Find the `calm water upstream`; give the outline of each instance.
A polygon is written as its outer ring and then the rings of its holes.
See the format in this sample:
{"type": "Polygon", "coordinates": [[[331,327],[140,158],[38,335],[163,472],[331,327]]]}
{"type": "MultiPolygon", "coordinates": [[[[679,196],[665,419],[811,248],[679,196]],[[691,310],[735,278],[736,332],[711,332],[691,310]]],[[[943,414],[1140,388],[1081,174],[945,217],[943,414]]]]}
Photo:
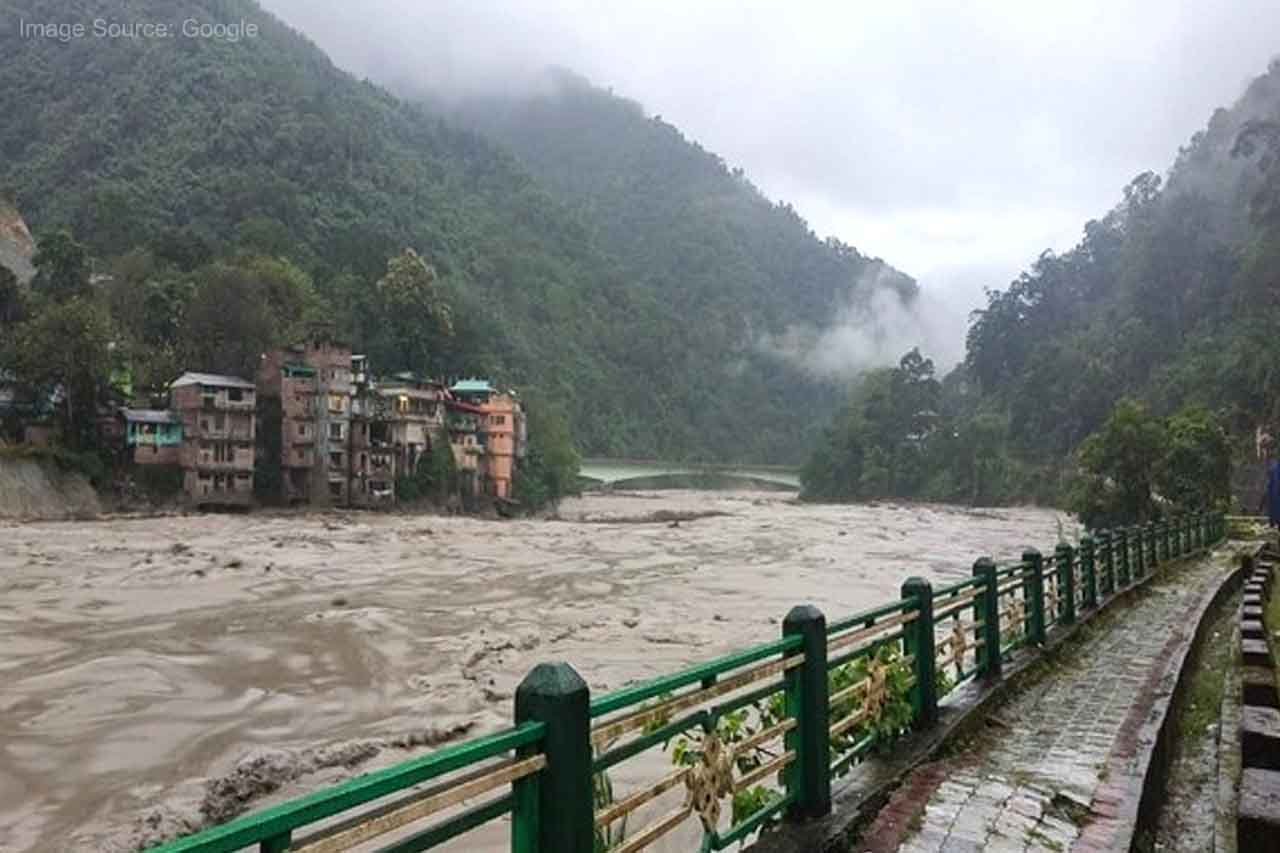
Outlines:
{"type": "MultiPolygon", "coordinates": [[[[202,516],[0,526],[0,766],[0,850],[128,850],[196,820],[202,808],[232,808],[243,796],[281,786],[254,807],[408,757],[466,730],[473,735],[508,723],[513,689],[528,668],[545,659],[572,662],[598,692],[777,636],[781,618],[792,605],[811,601],[835,617],[897,597],[902,578],[917,572],[939,581],[967,576],[976,556],[1013,557],[1027,544],[1048,545],[1057,538],[1059,514],[1040,509],[971,510],[941,506],[813,506],[796,504],[788,493],[664,492],[590,496],[565,504],[561,520],[507,522],[362,514],[202,516]],[[676,526],[646,518],[658,510],[723,512],[676,526]],[[214,795],[206,795],[209,779],[225,780],[214,795]]],[[[497,830],[459,849],[502,846],[497,830]]]]}

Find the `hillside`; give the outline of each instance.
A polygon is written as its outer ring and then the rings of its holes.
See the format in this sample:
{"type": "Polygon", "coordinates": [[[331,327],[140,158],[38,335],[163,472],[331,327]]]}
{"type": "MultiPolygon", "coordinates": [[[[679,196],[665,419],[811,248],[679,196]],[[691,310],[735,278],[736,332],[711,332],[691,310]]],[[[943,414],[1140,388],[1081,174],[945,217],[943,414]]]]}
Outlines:
{"type": "MultiPolygon", "coordinates": [[[[969,329],[965,364],[942,383],[910,365],[880,379],[879,390],[864,388],[832,428],[809,466],[814,495],[865,497],[891,483],[904,432],[912,434],[909,469],[930,471],[928,478],[907,479],[906,494],[994,502],[1031,498],[1063,502],[1087,460],[1076,452],[1118,412],[1116,440],[1142,419],[1187,415],[1171,426],[1209,436],[1220,424],[1235,447],[1236,495],[1254,502],[1261,469],[1253,458],[1255,429],[1280,431],[1280,168],[1280,62],[1274,62],[1231,107],[1219,109],[1181,151],[1165,176],[1144,172],[1124,188],[1122,201],[1104,216],[1084,224],[1084,239],[1069,252],[1043,254],[1015,281],[993,292],[969,329]],[[924,394],[935,417],[927,424],[877,417],[888,409],[876,401],[924,394]],[[880,461],[866,489],[866,460],[873,448],[880,461]],[[847,472],[832,480],[820,474],[838,468],[847,472]],[[1116,407],[1126,397],[1140,405],[1116,407]]],[[[1096,441],[1094,459],[1105,455],[1096,441]]]]}
{"type": "MultiPolygon", "coordinates": [[[[802,436],[831,411],[832,387],[762,350],[758,335],[822,321],[858,291],[872,264],[849,248],[820,243],[791,210],[773,206],[710,155],[691,147],[667,126],[653,125],[664,142],[638,169],[601,157],[606,147],[568,153],[590,174],[663,198],[683,169],[702,176],[680,195],[639,211],[630,192],[603,194],[589,207],[523,153],[518,161],[492,141],[338,70],[317,47],[248,0],[20,0],[16,13],[27,20],[73,23],[94,20],[251,22],[260,33],[234,42],[208,39],[11,39],[0,66],[0,189],[11,194],[37,234],[68,225],[102,265],[140,246],[182,265],[247,252],[287,257],[303,270],[359,347],[372,335],[367,322],[348,318],[398,249],[411,245],[431,264],[452,307],[456,337],[431,343],[429,360],[385,367],[492,374],[566,408],[582,451],[591,454],[785,462],[799,458],[802,436]]],[[[648,122],[630,120],[637,149],[649,146],[648,122]]],[[[602,124],[597,141],[619,130],[602,124]]]]}
{"type": "Polygon", "coordinates": [[[1086,224],[1083,242],[1060,256],[1046,254],[1005,290],[994,293],[970,330],[966,366],[984,395],[1009,407],[1011,438],[1020,444],[1050,453],[1067,452],[1096,429],[1119,398],[1134,395],[1164,413],[1192,403],[1220,411],[1237,434],[1280,419],[1280,372],[1274,368],[1280,345],[1275,333],[1280,316],[1280,223],[1276,216],[1280,190],[1272,122],[1280,121],[1280,63],[1275,63],[1230,109],[1219,109],[1182,150],[1164,178],[1150,172],[1136,177],[1124,190],[1123,202],[1101,219],[1086,224]],[[1242,129],[1259,122],[1256,134],[1241,136],[1242,129]]]}
{"type": "MultiPolygon", "coordinates": [[[[686,415],[671,418],[672,429],[719,432],[726,421],[750,417],[752,430],[784,428],[791,446],[771,455],[788,462],[817,437],[817,427],[830,413],[843,385],[820,377],[803,358],[777,359],[768,343],[824,329],[839,312],[869,311],[875,294],[911,306],[918,290],[912,278],[835,240],[820,240],[792,207],[767,199],[746,176],[637,103],[611,93],[564,69],[553,69],[526,95],[477,97],[451,107],[451,115],[509,149],[552,194],[588,224],[593,238],[617,260],[629,292],[642,294],[672,328],[695,316],[700,366],[690,365],[696,381],[668,388],[667,406],[686,415]],[[738,403],[736,410],[708,406],[719,387],[738,403]]],[[[682,369],[667,347],[646,346],[639,340],[630,357],[638,375],[665,376],[682,369]]]]}

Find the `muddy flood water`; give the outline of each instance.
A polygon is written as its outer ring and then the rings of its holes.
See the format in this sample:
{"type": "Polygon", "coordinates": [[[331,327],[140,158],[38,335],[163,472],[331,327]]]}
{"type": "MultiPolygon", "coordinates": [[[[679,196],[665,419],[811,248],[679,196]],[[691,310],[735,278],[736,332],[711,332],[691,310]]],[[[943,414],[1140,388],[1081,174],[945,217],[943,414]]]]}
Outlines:
{"type": "MultiPolygon", "coordinates": [[[[133,850],[206,820],[255,808],[509,724],[515,684],[538,661],[567,660],[599,693],[779,635],[781,618],[793,604],[814,602],[832,618],[896,598],[904,577],[918,572],[938,581],[966,577],[976,556],[1013,557],[1025,546],[1052,544],[1066,516],[1040,509],[976,510],[938,506],[808,506],[784,492],[669,492],[588,495],[564,504],[560,520],[508,521],[347,513],[222,515],[0,525],[0,851],[133,850]],[[724,513],[671,525],[669,512],[724,513]]],[[[496,826],[455,849],[506,849],[504,832],[496,826]]]]}

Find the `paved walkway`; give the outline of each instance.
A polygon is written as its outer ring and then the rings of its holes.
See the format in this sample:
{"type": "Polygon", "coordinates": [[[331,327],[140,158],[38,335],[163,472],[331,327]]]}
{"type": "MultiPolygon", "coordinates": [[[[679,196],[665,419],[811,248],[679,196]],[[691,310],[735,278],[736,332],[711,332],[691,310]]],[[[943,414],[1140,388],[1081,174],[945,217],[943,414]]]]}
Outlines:
{"type": "Polygon", "coordinates": [[[988,727],[947,759],[916,769],[877,818],[855,850],[905,853],[1024,852],[1106,849],[1105,824],[1122,819],[1136,776],[1137,730],[1146,719],[1153,697],[1169,692],[1159,677],[1177,640],[1195,628],[1193,618],[1208,588],[1229,571],[1229,557],[1221,553],[1156,579],[1133,599],[1084,626],[1056,657],[1053,672],[1035,677],[988,717],[988,727]]]}

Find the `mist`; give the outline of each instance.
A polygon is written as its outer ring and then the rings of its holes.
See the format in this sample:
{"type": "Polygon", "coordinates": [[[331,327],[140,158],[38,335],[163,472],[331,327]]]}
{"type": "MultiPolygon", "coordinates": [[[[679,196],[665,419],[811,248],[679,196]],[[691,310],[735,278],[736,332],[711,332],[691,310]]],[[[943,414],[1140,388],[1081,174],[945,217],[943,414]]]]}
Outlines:
{"type": "Polygon", "coordinates": [[[1230,103],[1276,52],[1280,5],[1268,0],[1141,0],[1121,5],[1104,0],[1031,4],[1002,0],[960,5],[925,0],[907,4],[809,2],[784,6],[751,0],[591,4],[578,0],[509,0],[502,2],[367,0],[358,4],[299,0],[267,0],[264,5],[327,49],[338,64],[407,96],[455,99],[490,93],[522,94],[545,84],[545,67],[564,66],[639,102],[748,175],[771,199],[791,202],[821,236],[834,236],[918,279],[924,293],[918,306],[870,330],[853,308],[816,351],[884,360],[880,350],[922,341],[942,365],[961,351],[969,313],[983,304],[983,288],[1002,288],[1046,249],[1063,252],[1079,240],[1083,223],[1107,212],[1134,174],[1164,170],[1215,107],[1230,103]]]}
{"type": "Polygon", "coordinates": [[[923,291],[910,301],[905,301],[893,285],[894,273],[879,269],[866,274],[825,326],[794,325],[777,335],[760,335],[755,342],[757,350],[789,362],[815,376],[830,379],[849,380],[870,369],[896,365],[904,354],[914,347],[933,360],[940,373],[948,371],[963,359],[967,312],[944,295],[923,291]]]}

